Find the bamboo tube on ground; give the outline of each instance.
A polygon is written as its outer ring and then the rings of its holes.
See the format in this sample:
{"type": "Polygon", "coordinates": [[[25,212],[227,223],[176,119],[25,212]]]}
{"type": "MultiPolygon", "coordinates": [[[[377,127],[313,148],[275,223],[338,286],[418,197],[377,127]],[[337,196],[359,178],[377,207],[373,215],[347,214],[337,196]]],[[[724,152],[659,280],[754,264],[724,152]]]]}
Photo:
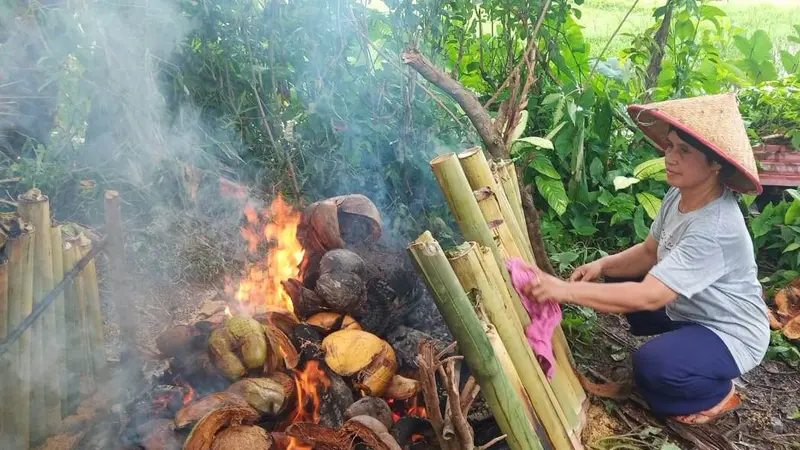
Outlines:
{"type": "MultiPolygon", "coordinates": [[[[86,301],[88,325],[86,329],[89,339],[92,365],[95,378],[100,380],[104,377],[107,363],[106,359],[102,312],[100,307],[99,288],[95,261],[91,260],[81,273],[86,301]]],[[[80,254],[82,258],[85,255],[91,250],[92,244],[91,240],[81,234],[80,245],[80,254]]]]}
{"type": "MultiPolygon", "coordinates": [[[[66,332],[64,295],[62,292],[50,307],[55,309],[56,317],[56,346],[54,351],[57,351],[57,364],[59,380],[59,385],[61,416],[66,418],[67,382],[66,359],[65,355],[66,347],[66,332]]],[[[53,263],[53,277],[54,285],[58,285],[64,278],[63,243],[61,225],[57,224],[53,224],[50,229],[51,237],[51,244],[53,263]]]]}
{"type": "Polygon", "coordinates": [[[576,428],[577,417],[568,417],[562,409],[529,344],[515,312],[504,300],[500,292],[504,289],[502,285],[498,287],[490,280],[477,245],[473,242],[466,242],[447,255],[450,263],[463,288],[468,291],[477,291],[480,296],[480,304],[488,319],[498,334],[513,363],[512,368],[520,378],[528,399],[554,447],[559,449],[572,447],[570,440],[571,431],[576,428]]]}
{"type": "Polygon", "coordinates": [[[516,215],[508,198],[502,187],[497,183],[483,152],[480,147],[474,147],[459,154],[459,159],[463,170],[470,185],[473,190],[477,190],[485,186],[489,188],[495,193],[502,218],[505,220],[518,248],[524,256],[524,259],[530,263],[533,257],[532,250],[523,238],[523,229],[524,223],[519,223],[516,215]]]}
{"type": "Polygon", "coordinates": [[[464,238],[469,241],[474,241],[492,251],[506,283],[506,288],[513,291],[513,286],[500,249],[495,242],[491,231],[481,212],[468,181],[463,171],[458,158],[454,153],[448,153],[434,158],[430,163],[431,168],[443,193],[452,213],[455,217],[464,238]]]}
{"type": "Polygon", "coordinates": [[[500,363],[482,324],[437,241],[426,231],[408,246],[408,250],[416,268],[427,284],[434,299],[474,376],[502,432],[507,435],[506,441],[511,449],[527,450],[542,449],[542,445],[535,432],[534,425],[527,418],[525,400],[518,395],[500,363]]]}
{"type": "MultiPolygon", "coordinates": [[[[51,365],[57,361],[53,356],[53,350],[57,348],[56,310],[51,306],[44,311],[38,321],[33,324],[33,343],[32,374],[41,377],[41,387],[32,389],[33,401],[31,409],[31,442],[38,442],[44,439],[50,430],[57,430],[61,423],[61,413],[58,371],[51,365]]],[[[54,287],[50,208],[48,197],[42,194],[40,190],[35,188],[18,197],[18,211],[23,220],[31,223],[36,231],[34,241],[34,303],[40,302],[54,287]]]]}
{"type": "MultiPolygon", "coordinates": [[[[4,433],[10,444],[10,448],[25,450],[30,449],[30,411],[32,332],[30,329],[21,335],[10,351],[6,353],[12,366],[7,386],[9,387],[4,394],[3,405],[13,406],[2,408],[4,428],[4,433]]],[[[33,311],[34,240],[35,230],[31,225],[20,221],[21,234],[6,241],[8,260],[8,326],[10,330],[17,326],[33,311]]]]}

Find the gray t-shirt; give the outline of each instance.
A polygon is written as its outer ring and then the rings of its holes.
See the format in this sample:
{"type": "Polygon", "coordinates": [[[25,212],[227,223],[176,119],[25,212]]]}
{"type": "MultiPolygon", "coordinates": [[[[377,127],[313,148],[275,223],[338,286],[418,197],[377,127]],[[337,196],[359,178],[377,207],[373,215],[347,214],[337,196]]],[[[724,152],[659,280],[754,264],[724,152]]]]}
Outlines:
{"type": "Polygon", "coordinates": [[[761,296],[762,288],[758,280],[752,241],[734,194],[727,187],[720,197],[698,210],[683,214],[679,209],[680,191],[671,187],[664,198],[660,209],[650,231],[658,244],[657,263],[649,273],[679,294],[678,298],[665,308],[671,320],[690,321],[705,326],[719,336],[729,349],[742,373],[750,371],[762,361],[769,344],[770,332],[766,306],[761,296]]]}

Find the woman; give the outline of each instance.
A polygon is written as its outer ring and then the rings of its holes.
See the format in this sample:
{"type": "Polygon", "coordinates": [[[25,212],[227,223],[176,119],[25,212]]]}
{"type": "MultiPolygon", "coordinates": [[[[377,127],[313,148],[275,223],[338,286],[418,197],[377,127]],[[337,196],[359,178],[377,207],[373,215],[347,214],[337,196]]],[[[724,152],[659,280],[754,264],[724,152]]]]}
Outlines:
{"type": "Polygon", "coordinates": [[[766,353],[770,335],[766,306],[762,299],[752,242],[734,192],[762,193],[754,159],[734,95],[716,95],[628,107],[628,112],[643,132],[653,140],[664,153],[669,189],[645,241],[617,254],[607,256],[578,268],[567,282],[537,271],[538,278],[526,286],[528,296],[537,300],[577,304],[607,313],[625,313],[634,335],[644,336],[659,335],[646,343],[633,356],[634,383],[655,414],[690,424],[706,423],[738,407],[741,402],[732,380],[758,366],[766,353]],[[594,281],[602,276],[642,281],[604,284],[600,290],[594,281]]]}

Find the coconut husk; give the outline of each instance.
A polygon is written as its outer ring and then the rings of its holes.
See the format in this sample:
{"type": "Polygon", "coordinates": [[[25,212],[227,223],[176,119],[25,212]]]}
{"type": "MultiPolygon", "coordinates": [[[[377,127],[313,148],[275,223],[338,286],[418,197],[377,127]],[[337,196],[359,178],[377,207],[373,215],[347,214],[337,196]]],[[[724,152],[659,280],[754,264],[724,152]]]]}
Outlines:
{"type": "Polygon", "coordinates": [[[380,421],[387,429],[391,427],[393,423],[393,417],[391,409],[386,402],[382,399],[374,397],[363,397],[351,405],[345,412],[345,416],[348,420],[358,416],[370,416],[380,421]]]}
{"type": "Polygon", "coordinates": [[[211,450],[271,450],[274,446],[274,441],[270,435],[262,428],[254,425],[245,425],[241,426],[234,426],[223,430],[216,435],[211,446],[211,450]]]}
{"type": "Polygon", "coordinates": [[[237,381],[228,388],[227,392],[243,399],[252,407],[261,413],[273,416],[278,415],[285,410],[294,393],[295,385],[294,381],[287,374],[283,377],[259,378],[249,378],[237,381]]]}
{"type": "Polygon", "coordinates": [[[296,423],[287,428],[286,434],[296,438],[318,450],[351,450],[354,446],[356,438],[374,450],[402,450],[380,421],[369,416],[358,416],[349,420],[338,430],[320,425],[309,423],[296,423]]]}
{"type": "Polygon", "coordinates": [[[783,327],[782,332],[785,337],[790,340],[795,341],[800,340],[800,316],[796,316],[791,320],[783,327]]]}
{"type": "MultiPolygon", "coordinates": [[[[271,336],[270,341],[273,346],[271,351],[282,357],[282,367],[290,370],[296,368],[299,363],[300,356],[298,351],[287,334],[282,330],[276,327],[265,326],[265,330],[270,330],[271,336]]],[[[269,372],[264,372],[268,375],[269,375],[269,372]]]]}
{"type": "Polygon", "coordinates": [[[315,293],[322,299],[329,308],[337,312],[344,313],[349,313],[358,310],[367,301],[367,292],[366,285],[360,277],[352,272],[347,272],[339,270],[323,274],[316,281],[315,293]]]}
{"type": "Polygon", "coordinates": [[[323,299],[312,290],[308,289],[298,279],[288,279],[280,282],[292,300],[295,312],[300,317],[307,317],[329,309],[325,307],[323,299]]]}
{"type": "Polygon", "coordinates": [[[203,417],[195,426],[187,438],[184,445],[184,450],[210,450],[218,431],[225,426],[236,426],[247,423],[253,423],[257,421],[260,416],[256,410],[251,407],[247,406],[231,406],[217,409],[210,412],[203,417]]]}
{"type": "Polygon", "coordinates": [[[345,329],[350,329],[363,330],[361,326],[352,316],[335,312],[320,312],[306,319],[306,323],[323,329],[327,333],[345,329]]]}
{"type": "Polygon", "coordinates": [[[800,315],[800,287],[795,287],[791,285],[781,290],[775,295],[775,301],[778,312],[782,315],[791,319],[800,315]]]}
{"type": "Polygon", "coordinates": [[[394,375],[383,397],[398,400],[406,400],[413,397],[421,391],[420,381],[398,375],[394,375]]]}
{"type": "Polygon", "coordinates": [[[767,309],[767,315],[769,320],[770,328],[774,330],[779,330],[783,328],[785,324],[781,317],[775,314],[771,309],[767,309]]]}
{"type": "Polygon", "coordinates": [[[253,315],[253,318],[259,321],[265,326],[273,326],[279,329],[286,335],[291,335],[294,327],[300,323],[296,315],[292,312],[282,308],[268,306],[262,311],[253,315]]]}
{"type": "Polygon", "coordinates": [[[196,423],[209,413],[215,410],[228,407],[245,407],[250,408],[248,402],[242,397],[233,392],[217,392],[190,402],[181,408],[176,414],[174,419],[175,429],[181,429],[190,426],[196,423]]]}
{"type": "Polygon", "coordinates": [[[201,333],[194,326],[188,325],[176,325],[168,328],[158,335],[155,341],[156,347],[162,355],[169,357],[176,357],[188,352],[197,347],[198,343],[202,342],[201,338],[201,333]]]}
{"type": "Polygon", "coordinates": [[[145,436],[141,441],[141,445],[146,450],[180,450],[183,444],[183,439],[175,431],[172,420],[168,419],[156,419],[145,424],[140,428],[146,428],[139,431],[139,434],[145,436]]]}

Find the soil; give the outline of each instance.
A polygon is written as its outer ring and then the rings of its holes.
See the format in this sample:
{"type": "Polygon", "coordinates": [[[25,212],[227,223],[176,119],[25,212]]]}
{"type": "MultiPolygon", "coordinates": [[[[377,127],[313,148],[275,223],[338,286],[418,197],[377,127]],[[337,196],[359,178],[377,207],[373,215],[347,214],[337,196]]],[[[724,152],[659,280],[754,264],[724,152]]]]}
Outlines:
{"type": "MultiPolygon", "coordinates": [[[[760,366],[736,380],[737,389],[744,399],[740,409],[712,424],[694,427],[681,426],[672,422],[666,423],[658,421],[644,406],[632,399],[619,402],[604,399],[593,399],[588,423],[584,432],[584,442],[588,446],[594,443],[597,448],[604,448],[597,440],[610,435],[624,435],[650,429],[650,439],[670,442],[682,449],[724,448],[731,449],[800,449],[800,419],[791,419],[800,407],[800,372],[781,361],[765,360],[760,366]],[[714,446],[704,447],[692,442],[687,430],[694,436],[711,436],[710,440],[714,446]]],[[[610,314],[599,314],[591,342],[579,342],[573,339],[572,348],[580,371],[596,382],[609,381],[623,382],[631,380],[631,352],[649,339],[635,337],[628,333],[628,324],[622,316],[610,314]]]]}

